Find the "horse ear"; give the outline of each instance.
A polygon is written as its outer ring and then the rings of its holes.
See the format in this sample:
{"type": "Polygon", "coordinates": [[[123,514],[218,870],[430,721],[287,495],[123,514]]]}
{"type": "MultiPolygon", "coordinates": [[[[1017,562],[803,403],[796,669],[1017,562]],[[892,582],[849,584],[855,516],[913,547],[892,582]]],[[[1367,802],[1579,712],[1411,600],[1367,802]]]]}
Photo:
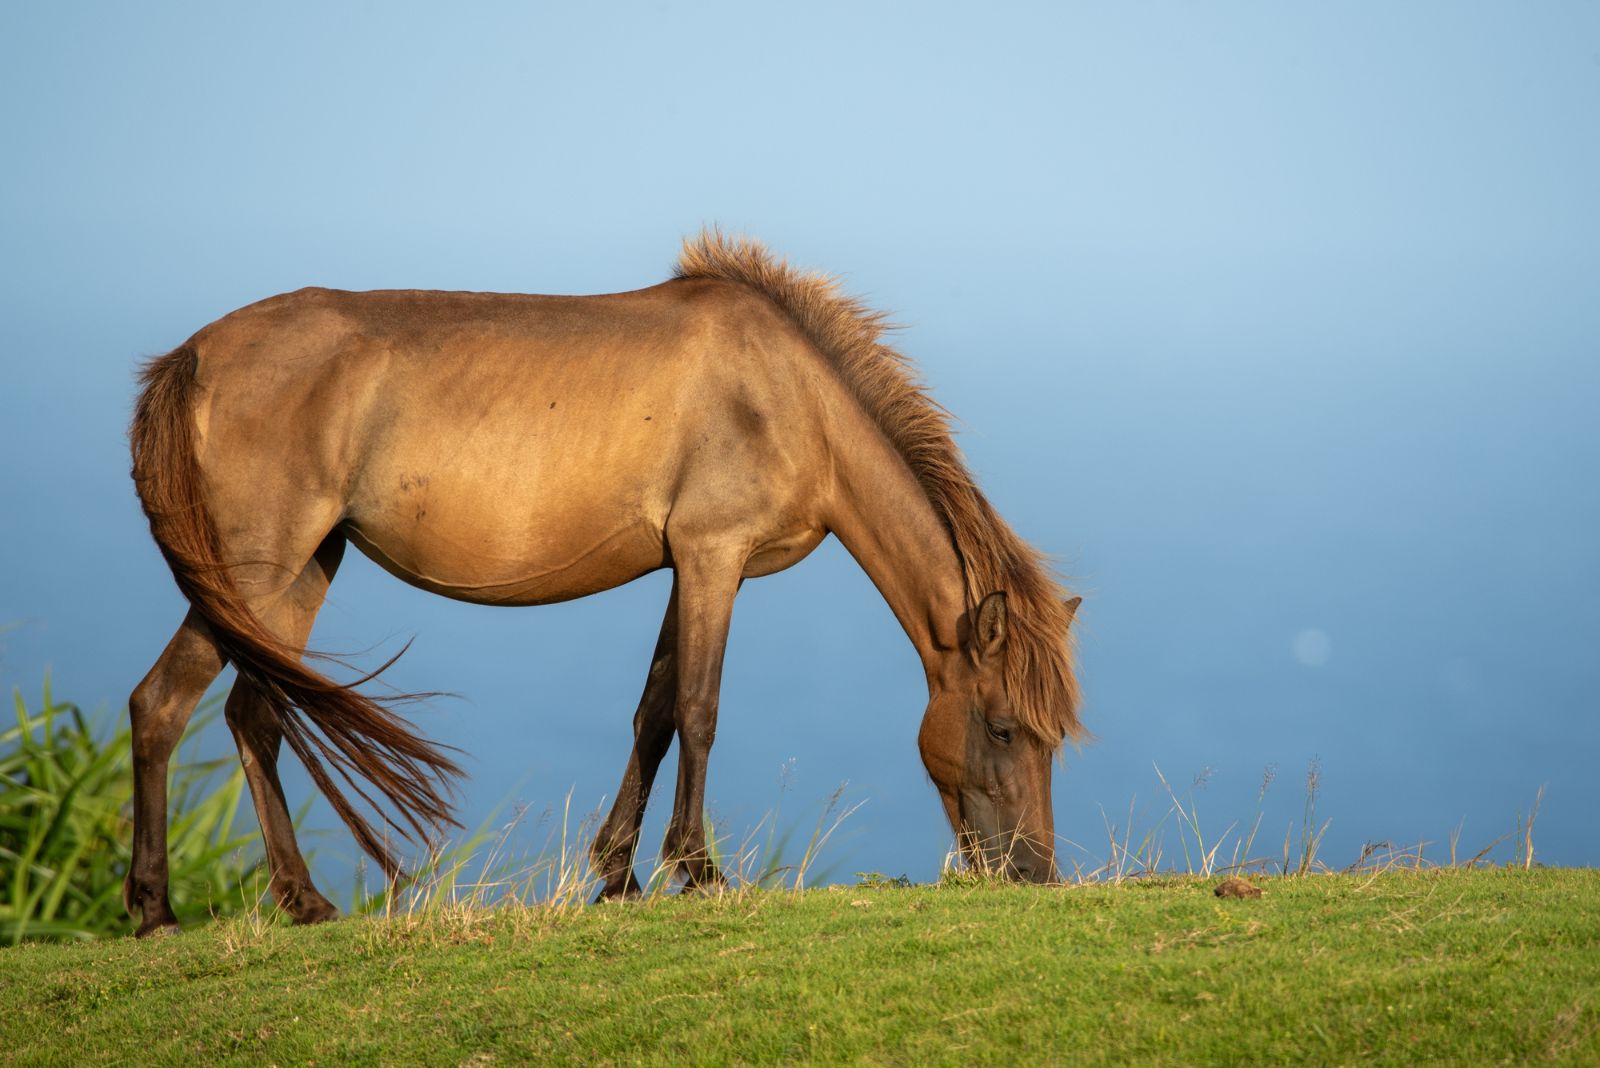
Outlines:
{"type": "Polygon", "coordinates": [[[1069,626],[1074,621],[1078,609],[1082,601],[1082,596],[1074,596],[1064,600],[1063,604],[1066,611],[1067,622],[1069,626]]]}
{"type": "Polygon", "coordinates": [[[999,656],[1003,650],[1007,635],[1007,597],[1003,591],[995,591],[986,596],[978,608],[973,638],[973,648],[980,663],[999,656]]]}

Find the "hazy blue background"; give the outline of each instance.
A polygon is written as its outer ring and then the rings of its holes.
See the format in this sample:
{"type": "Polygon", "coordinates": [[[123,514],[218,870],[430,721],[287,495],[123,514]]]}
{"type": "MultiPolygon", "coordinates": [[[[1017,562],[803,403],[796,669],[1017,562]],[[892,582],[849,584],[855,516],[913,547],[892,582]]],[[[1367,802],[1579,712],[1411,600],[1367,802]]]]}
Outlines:
{"type": "MultiPolygon", "coordinates": [[[[1549,863],[1600,863],[1597,699],[1600,339],[1600,9],[1588,4],[1095,5],[611,4],[575,13],[568,6],[268,4],[7,5],[0,23],[0,625],[0,684],[34,698],[48,665],[60,695],[116,713],[184,613],[130,489],[124,433],[136,364],[237,306],[303,284],[570,292],[634,289],[665,278],[681,236],[713,220],[831,272],[907,325],[899,340],[962,422],[961,445],[1002,513],[1059,561],[1084,597],[1081,654],[1094,744],[1065,758],[1055,793],[1065,864],[1105,858],[1101,810],[1149,827],[1165,808],[1151,764],[1181,783],[1215,768],[1198,801],[1212,831],[1253,815],[1263,767],[1277,765],[1260,850],[1298,818],[1306,763],[1321,757],[1327,861],[1350,862],[1366,839],[1486,846],[1549,784],[1535,840],[1549,863]]],[[[865,577],[832,541],[797,569],[747,586],[737,607],[709,798],[735,834],[774,808],[808,822],[839,782],[865,804],[830,857],[840,878],[864,869],[933,877],[949,837],[913,745],[925,694],[916,657],[865,577]]],[[[569,605],[517,612],[460,605],[404,587],[351,551],[314,639],[322,648],[391,650],[416,637],[393,682],[463,694],[418,713],[425,731],[470,753],[469,822],[504,800],[590,809],[616,789],[668,576],[569,605]]],[[[315,841],[328,882],[347,882],[355,850],[343,832],[315,841]]],[[[646,840],[653,847],[669,798],[658,794],[646,840]]]]}

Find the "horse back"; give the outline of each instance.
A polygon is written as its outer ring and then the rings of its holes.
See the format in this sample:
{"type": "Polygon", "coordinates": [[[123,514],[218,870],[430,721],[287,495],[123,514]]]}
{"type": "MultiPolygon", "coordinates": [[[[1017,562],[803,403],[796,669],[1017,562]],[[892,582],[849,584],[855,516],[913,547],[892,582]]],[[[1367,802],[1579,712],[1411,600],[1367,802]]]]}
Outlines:
{"type": "Polygon", "coordinates": [[[248,526],[267,500],[275,517],[304,512],[335,523],[383,566],[420,586],[467,599],[521,603],[585,595],[671,563],[670,520],[694,536],[744,537],[755,548],[819,530],[818,506],[826,483],[826,373],[788,319],[761,296],[725,281],[681,280],[634,292],[584,297],[443,292],[301,290],[243,308],[197,334],[200,454],[220,507],[248,526]]]}

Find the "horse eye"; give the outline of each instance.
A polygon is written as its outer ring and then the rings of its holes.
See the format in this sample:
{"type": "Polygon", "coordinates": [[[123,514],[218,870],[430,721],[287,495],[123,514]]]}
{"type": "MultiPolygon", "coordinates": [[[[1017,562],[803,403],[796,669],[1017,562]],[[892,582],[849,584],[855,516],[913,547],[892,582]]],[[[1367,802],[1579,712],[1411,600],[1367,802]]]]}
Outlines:
{"type": "Polygon", "coordinates": [[[1008,744],[1011,739],[1011,733],[1009,729],[989,722],[987,726],[988,733],[997,741],[1003,744],[1008,744]]]}

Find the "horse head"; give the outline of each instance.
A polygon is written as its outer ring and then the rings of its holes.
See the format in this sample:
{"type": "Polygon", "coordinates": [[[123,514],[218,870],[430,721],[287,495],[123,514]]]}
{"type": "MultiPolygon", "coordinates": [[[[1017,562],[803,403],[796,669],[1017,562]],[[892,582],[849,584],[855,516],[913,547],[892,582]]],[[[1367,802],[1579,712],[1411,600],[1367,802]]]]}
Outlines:
{"type": "Polygon", "coordinates": [[[945,675],[934,690],[919,733],[919,745],[925,766],[937,789],[964,859],[972,869],[1030,882],[1057,882],[1051,790],[1053,740],[1041,738],[1021,721],[1008,698],[1005,684],[1009,609],[1004,592],[989,594],[962,624],[960,651],[948,658],[945,675]]]}

